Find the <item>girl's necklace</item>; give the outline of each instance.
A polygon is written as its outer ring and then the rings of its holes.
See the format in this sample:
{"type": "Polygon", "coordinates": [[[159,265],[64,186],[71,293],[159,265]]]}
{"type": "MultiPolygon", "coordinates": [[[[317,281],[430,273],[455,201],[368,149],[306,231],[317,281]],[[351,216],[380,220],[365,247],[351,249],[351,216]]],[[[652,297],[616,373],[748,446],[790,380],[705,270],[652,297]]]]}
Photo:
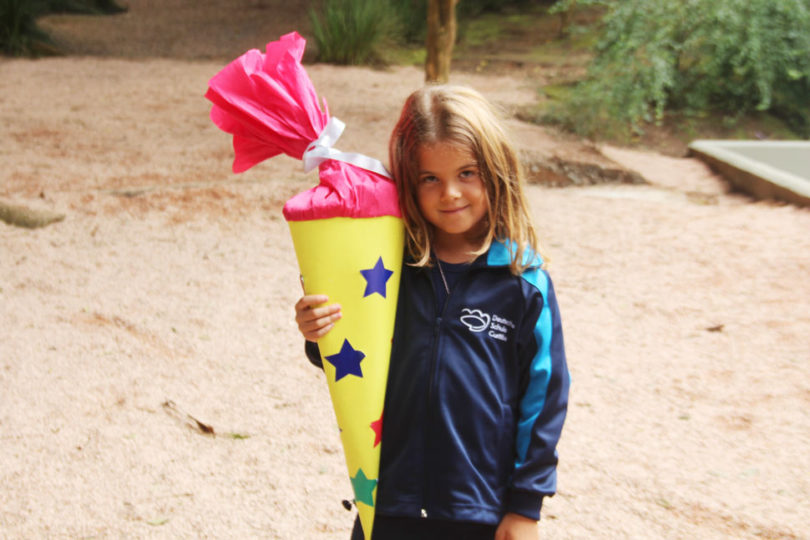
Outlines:
{"type": "Polygon", "coordinates": [[[440,261],[436,256],[436,261],[443,284],[446,292],[449,297],[450,291],[450,290],[440,261]]]}

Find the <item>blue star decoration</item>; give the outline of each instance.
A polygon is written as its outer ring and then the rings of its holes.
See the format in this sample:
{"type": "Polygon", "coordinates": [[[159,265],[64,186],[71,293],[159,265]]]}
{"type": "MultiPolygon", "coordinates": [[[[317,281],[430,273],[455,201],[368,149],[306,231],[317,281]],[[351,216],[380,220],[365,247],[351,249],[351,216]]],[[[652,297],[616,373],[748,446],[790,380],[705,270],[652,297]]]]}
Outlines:
{"type": "Polygon", "coordinates": [[[365,357],[364,353],[353,348],[347,339],[345,339],[339,353],[332,355],[326,356],[326,360],[336,367],[336,382],[348,375],[354,375],[359,377],[363,376],[360,363],[365,357]]]}
{"type": "Polygon", "coordinates": [[[386,286],[388,279],[392,276],[394,272],[385,268],[381,257],[380,256],[373,268],[362,270],[360,272],[366,280],[367,282],[366,288],[363,296],[366,297],[376,292],[385,298],[386,296],[386,286]]]}
{"type": "Polygon", "coordinates": [[[359,468],[356,476],[352,477],[351,480],[356,502],[361,502],[369,506],[373,507],[374,505],[373,493],[377,485],[377,479],[368,479],[362,469],[363,468],[359,468]]]}

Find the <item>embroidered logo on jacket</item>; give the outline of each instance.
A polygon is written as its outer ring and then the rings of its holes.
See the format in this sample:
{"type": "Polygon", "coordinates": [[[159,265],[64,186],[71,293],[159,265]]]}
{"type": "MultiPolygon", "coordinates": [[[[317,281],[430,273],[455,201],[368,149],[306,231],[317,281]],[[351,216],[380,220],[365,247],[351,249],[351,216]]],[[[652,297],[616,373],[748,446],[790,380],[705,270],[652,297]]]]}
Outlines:
{"type": "Polygon", "coordinates": [[[472,310],[468,308],[464,308],[462,311],[462,316],[460,317],[460,321],[467,326],[470,331],[478,333],[486,330],[490,322],[490,315],[482,312],[481,310],[472,310]]]}
{"type": "Polygon", "coordinates": [[[498,316],[485,313],[478,309],[463,308],[460,320],[471,332],[480,333],[489,329],[488,336],[494,339],[502,341],[507,341],[507,335],[510,329],[514,329],[515,325],[512,321],[498,316]]]}

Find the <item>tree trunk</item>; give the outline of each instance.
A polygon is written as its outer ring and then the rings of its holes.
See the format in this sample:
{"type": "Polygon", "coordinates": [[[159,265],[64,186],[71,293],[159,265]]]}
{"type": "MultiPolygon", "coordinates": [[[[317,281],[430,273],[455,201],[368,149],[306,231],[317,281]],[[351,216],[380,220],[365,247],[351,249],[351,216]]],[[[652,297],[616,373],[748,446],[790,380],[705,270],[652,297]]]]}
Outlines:
{"type": "Polygon", "coordinates": [[[458,0],[428,0],[427,17],[427,34],[426,45],[427,53],[425,69],[426,77],[426,82],[446,83],[449,79],[450,66],[453,48],[456,36],[456,23],[455,8],[458,0]]]}

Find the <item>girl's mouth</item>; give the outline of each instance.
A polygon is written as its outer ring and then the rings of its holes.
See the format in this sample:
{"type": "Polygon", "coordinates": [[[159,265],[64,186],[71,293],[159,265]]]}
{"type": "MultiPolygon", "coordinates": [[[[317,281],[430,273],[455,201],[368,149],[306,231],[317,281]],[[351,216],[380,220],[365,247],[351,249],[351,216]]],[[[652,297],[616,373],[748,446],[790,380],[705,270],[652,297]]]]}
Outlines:
{"type": "Polygon", "coordinates": [[[448,214],[452,214],[460,212],[466,209],[468,207],[466,206],[462,206],[464,207],[460,207],[451,209],[440,210],[441,213],[448,214]]]}

